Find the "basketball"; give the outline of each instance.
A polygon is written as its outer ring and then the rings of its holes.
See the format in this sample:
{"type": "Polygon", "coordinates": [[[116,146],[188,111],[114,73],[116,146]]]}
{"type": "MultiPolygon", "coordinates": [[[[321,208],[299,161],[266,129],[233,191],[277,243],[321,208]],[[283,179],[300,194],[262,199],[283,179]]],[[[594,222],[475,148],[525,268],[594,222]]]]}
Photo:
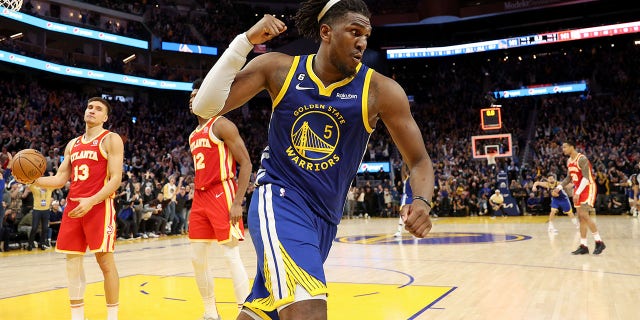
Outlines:
{"type": "Polygon", "coordinates": [[[30,183],[43,175],[46,169],[46,159],[40,152],[34,149],[25,149],[18,152],[13,158],[11,166],[12,175],[14,176],[17,181],[24,183],[30,183]]]}

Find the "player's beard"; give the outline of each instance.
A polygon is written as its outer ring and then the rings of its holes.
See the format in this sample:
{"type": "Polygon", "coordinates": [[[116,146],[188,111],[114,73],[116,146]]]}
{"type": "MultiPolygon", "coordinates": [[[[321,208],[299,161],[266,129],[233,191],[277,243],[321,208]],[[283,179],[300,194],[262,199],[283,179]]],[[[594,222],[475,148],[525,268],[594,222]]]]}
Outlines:
{"type": "Polygon", "coordinates": [[[346,78],[353,76],[356,72],[356,67],[351,67],[348,65],[344,63],[342,63],[340,58],[337,53],[331,52],[329,56],[330,56],[330,61],[332,61],[334,65],[339,72],[346,78]]]}

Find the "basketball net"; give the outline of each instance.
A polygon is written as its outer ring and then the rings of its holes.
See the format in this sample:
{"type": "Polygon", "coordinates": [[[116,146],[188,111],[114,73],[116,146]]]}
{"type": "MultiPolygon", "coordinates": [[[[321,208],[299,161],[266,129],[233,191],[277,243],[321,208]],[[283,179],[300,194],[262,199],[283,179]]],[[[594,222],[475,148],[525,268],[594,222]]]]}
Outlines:
{"type": "Polygon", "coordinates": [[[496,161],[495,160],[497,153],[491,153],[487,154],[487,161],[489,166],[496,165],[496,161]]]}
{"type": "Polygon", "coordinates": [[[23,1],[24,0],[0,0],[0,6],[14,11],[18,11],[22,7],[23,1]]]}

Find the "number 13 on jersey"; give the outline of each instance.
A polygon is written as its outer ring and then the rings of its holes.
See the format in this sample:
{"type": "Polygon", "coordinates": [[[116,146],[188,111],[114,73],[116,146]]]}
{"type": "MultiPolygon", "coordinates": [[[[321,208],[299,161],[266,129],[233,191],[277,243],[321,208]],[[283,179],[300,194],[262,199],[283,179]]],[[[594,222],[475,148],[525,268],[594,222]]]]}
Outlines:
{"type": "Polygon", "coordinates": [[[84,164],[78,166],[74,166],[74,174],[73,181],[84,181],[88,179],[89,177],[89,169],[88,165],[84,164]]]}

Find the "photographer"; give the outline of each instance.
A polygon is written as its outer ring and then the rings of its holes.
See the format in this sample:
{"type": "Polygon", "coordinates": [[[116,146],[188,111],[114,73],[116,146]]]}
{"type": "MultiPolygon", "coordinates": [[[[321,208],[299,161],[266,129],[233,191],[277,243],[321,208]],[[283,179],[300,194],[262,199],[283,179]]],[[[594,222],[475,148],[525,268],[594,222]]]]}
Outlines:
{"type": "Polygon", "coordinates": [[[491,216],[494,217],[496,216],[497,212],[501,212],[501,216],[506,216],[506,212],[504,210],[504,198],[501,193],[499,189],[496,189],[494,193],[489,199],[489,203],[491,207],[492,211],[491,216]]]}

